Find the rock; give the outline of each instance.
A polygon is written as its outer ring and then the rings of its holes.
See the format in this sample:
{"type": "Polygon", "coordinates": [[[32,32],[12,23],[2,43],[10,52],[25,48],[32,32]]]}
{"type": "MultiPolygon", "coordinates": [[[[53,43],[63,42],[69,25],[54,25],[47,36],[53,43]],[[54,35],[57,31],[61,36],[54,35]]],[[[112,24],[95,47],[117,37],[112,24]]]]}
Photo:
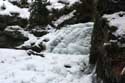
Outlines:
{"type": "Polygon", "coordinates": [[[8,43],[11,43],[7,41],[10,39],[7,39],[7,38],[1,31],[0,34],[1,32],[0,37],[0,46],[1,48],[8,47],[8,43]]]}
{"type": "Polygon", "coordinates": [[[36,52],[41,52],[43,50],[41,48],[35,45],[35,47],[34,45],[31,49],[36,52]]]}
{"type": "Polygon", "coordinates": [[[36,36],[36,37],[40,37],[45,35],[49,32],[46,30],[33,30],[30,32],[36,36]]]}
{"type": "Polygon", "coordinates": [[[32,48],[31,46],[22,46],[21,49],[28,50],[32,48]]]}
{"type": "Polygon", "coordinates": [[[42,43],[44,42],[40,42],[38,46],[40,47],[42,51],[46,50],[46,48],[44,44],[42,43]]]}
{"type": "Polygon", "coordinates": [[[5,28],[4,33],[6,35],[9,37],[13,38],[13,39],[25,41],[29,39],[22,33],[23,29],[21,27],[17,26],[7,26],[9,27],[5,28]]]}
{"type": "Polygon", "coordinates": [[[47,38],[42,41],[44,42],[48,42],[50,40],[47,38]]]}
{"type": "Polygon", "coordinates": [[[76,10],[76,12],[75,12],[73,17],[69,19],[65,20],[65,21],[58,25],[59,28],[64,26],[65,25],[70,24],[83,23],[93,21],[94,9],[93,10],[94,5],[93,7],[93,1],[91,0],[79,0],[82,2],[80,3],[75,3],[74,5],[69,8],[63,8],[63,12],[61,9],[59,12],[60,14],[60,12],[65,15],[70,13],[71,12],[74,10],[76,10]],[[65,14],[66,10],[68,12],[65,14]]]}
{"type": "Polygon", "coordinates": [[[0,47],[3,48],[15,48],[15,47],[20,45],[24,43],[24,41],[28,40],[29,39],[25,36],[24,35],[21,31],[22,30],[23,32],[23,29],[21,27],[17,26],[9,26],[6,28],[4,29],[6,30],[0,31],[0,47]]]}
{"type": "Polygon", "coordinates": [[[15,48],[15,47],[20,45],[25,41],[20,40],[17,40],[8,36],[3,33],[4,34],[0,35],[0,48],[15,48]]]}
{"type": "Polygon", "coordinates": [[[6,28],[7,24],[3,23],[0,23],[0,31],[2,31],[6,28]]]}
{"type": "Polygon", "coordinates": [[[30,4],[26,1],[28,0],[15,1],[17,0],[10,0],[10,1],[12,4],[22,8],[28,8],[30,4]]]}
{"type": "Polygon", "coordinates": [[[31,50],[35,52],[39,53],[45,50],[46,50],[45,44],[44,46],[42,43],[41,43],[37,45],[34,44],[36,43],[32,44],[28,46],[22,46],[21,49],[27,50],[31,50]]]}
{"type": "Polygon", "coordinates": [[[69,65],[64,65],[65,68],[71,68],[71,66],[69,65]]]}
{"type": "Polygon", "coordinates": [[[37,45],[33,45],[31,48],[32,50],[36,52],[40,52],[46,50],[46,48],[44,44],[42,43],[44,42],[41,42],[37,45]]]}
{"type": "Polygon", "coordinates": [[[31,50],[30,50],[26,53],[29,55],[34,55],[42,57],[45,57],[44,54],[38,53],[31,50]]]}
{"type": "Polygon", "coordinates": [[[4,15],[0,15],[0,23],[1,27],[0,25],[0,30],[4,30],[4,28],[8,27],[6,26],[18,25],[25,28],[27,26],[28,22],[28,21],[29,20],[18,17],[18,13],[13,13],[12,11],[12,14],[11,12],[12,16],[4,15]]]}

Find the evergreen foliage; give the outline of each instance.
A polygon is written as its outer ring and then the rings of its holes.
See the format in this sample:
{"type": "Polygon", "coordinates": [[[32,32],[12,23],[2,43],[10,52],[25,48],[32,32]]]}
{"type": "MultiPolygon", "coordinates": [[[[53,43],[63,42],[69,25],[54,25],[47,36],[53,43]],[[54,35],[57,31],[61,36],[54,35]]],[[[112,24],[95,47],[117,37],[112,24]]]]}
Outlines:
{"type": "Polygon", "coordinates": [[[26,1],[28,0],[21,0],[20,3],[20,7],[24,8],[28,8],[29,6],[28,2],[26,1]]]}
{"type": "Polygon", "coordinates": [[[46,7],[48,5],[47,0],[35,0],[31,6],[30,11],[31,15],[30,13],[30,21],[29,19],[30,23],[30,26],[33,27],[38,25],[39,26],[44,26],[48,24],[48,18],[49,12],[46,7]]]}

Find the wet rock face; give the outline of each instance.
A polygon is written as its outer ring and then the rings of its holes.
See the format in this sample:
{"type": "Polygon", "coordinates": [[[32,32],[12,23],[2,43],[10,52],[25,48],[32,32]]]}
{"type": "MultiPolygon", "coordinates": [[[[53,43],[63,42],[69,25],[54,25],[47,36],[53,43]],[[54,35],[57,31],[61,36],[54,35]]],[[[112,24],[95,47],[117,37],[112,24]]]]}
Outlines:
{"type": "Polygon", "coordinates": [[[90,64],[96,64],[97,82],[97,83],[101,83],[100,79],[103,80],[104,83],[125,83],[125,31],[124,27],[123,27],[125,23],[123,22],[125,21],[124,16],[125,18],[124,12],[119,12],[121,11],[125,11],[125,1],[123,0],[98,0],[97,4],[97,8],[96,9],[97,13],[95,19],[95,23],[93,31],[91,43],[90,58],[90,64]]]}

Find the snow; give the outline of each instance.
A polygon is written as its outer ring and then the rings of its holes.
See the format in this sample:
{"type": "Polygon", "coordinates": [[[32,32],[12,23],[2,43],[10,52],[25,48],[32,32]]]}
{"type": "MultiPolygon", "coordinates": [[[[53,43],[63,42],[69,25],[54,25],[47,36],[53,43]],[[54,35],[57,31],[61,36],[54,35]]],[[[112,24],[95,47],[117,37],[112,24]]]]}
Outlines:
{"type": "Polygon", "coordinates": [[[29,40],[24,42],[25,43],[17,47],[18,48],[25,46],[30,46],[31,44],[36,42],[37,41],[37,37],[36,37],[32,34],[31,34],[27,31],[21,31],[22,35],[23,33],[25,37],[29,38],[29,40]]]}
{"type": "MultiPolygon", "coordinates": [[[[0,0],[0,15],[7,15],[12,16],[13,13],[20,14],[17,16],[25,19],[29,19],[30,14],[29,9],[30,8],[21,8],[17,6],[12,4],[11,2],[16,1],[18,3],[20,3],[20,0],[0,0]],[[2,7],[5,7],[5,9],[2,9],[2,7]]],[[[50,10],[54,9],[59,9],[59,10],[67,6],[68,7],[70,7],[77,2],[80,3],[80,0],[48,0],[49,3],[50,1],[50,5],[46,6],[48,10],[52,11],[50,10]],[[60,1],[63,2],[65,3],[60,3],[60,1]],[[68,4],[63,4],[66,3],[68,4]]],[[[31,3],[34,2],[34,0],[29,0],[27,1],[29,4],[33,4],[31,3]]],[[[63,15],[62,17],[64,17],[63,15]]]]}
{"type": "MultiPolygon", "coordinates": [[[[32,55],[29,56],[27,53],[29,51],[24,50],[10,49],[0,49],[0,83],[84,83],[92,83],[92,79],[93,73],[89,74],[86,74],[82,71],[84,71],[88,68],[89,64],[89,52],[91,35],[93,24],[94,23],[91,22],[83,24],[83,23],[71,25],[66,25],[68,26],[63,27],[59,30],[54,29],[50,26],[48,24],[47,29],[50,29],[48,34],[42,37],[36,37],[32,34],[29,32],[18,26],[9,26],[4,30],[7,31],[18,31],[26,37],[30,39],[21,45],[16,48],[19,48],[25,46],[31,46],[34,42],[37,46],[42,42],[46,47],[46,51],[40,53],[45,55],[44,56],[46,57],[43,57],[32,55]],[[49,41],[44,41],[47,40],[49,41]]],[[[0,0],[0,15],[8,15],[12,17],[13,13],[20,14],[17,16],[25,19],[29,19],[30,14],[28,10],[28,8],[19,8],[18,6],[14,5],[10,2],[8,1],[15,1],[19,2],[21,0],[0,0]],[[6,7],[3,10],[2,7],[6,7]]],[[[46,7],[49,9],[61,9],[65,7],[65,6],[69,7],[76,3],[76,2],[80,2],[80,0],[49,0],[51,4],[46,7]],[[68,5],[58,2],[61,1],[67,3],[68,3],[68,5]]],[[[62,16],[53,23],[57,26],[66,20],[72,18],[75,11],[75,10],[70,13],[62,16]]],[[[32,4],[32,0],[28,0],[28,3],[32,4]]]]}
{"type": "Polygon", "coordinates": [[[108,42],[113,43],[114,43],[118,45],[119,47],[124,48],[125,46],[124,42],[125,36],[125,12],[121,11],[122,12],[117,12],[113,14],[106,14],[102,17],[105,18],[108,20],[108,23],[111,29],[112,28],[113,29],[114,27],[114,31],[111,32],[113,36],[117,37],[114,39],[112,39],[108,42]]]}
{"type": "Polygon", "coordinates": [[[14,5],[7,0],[3,1],[5,0],[0,0],[0,15],[7,15],[12,16],[12,13],[19,13],[19,16],[17,16],[23,18],[28,19],[30,14],[28,10],[28,8],[20,8],[15,5],[14,5]],[[5,7],[5,9],[1,9],[1,7],[5,7]]]}
{"type": "Polygon", "coordinates": [[[47,52],[59,54],[66,54],[83,55],[81,54],[86,55],[90,54],[89,53],[90,46],[91,36],[92,31],[93,27],[93,22],[88,22],[90,23],[81,23],[72,25],[68,25],[64,27],[63,26],[60,30],[52,29],[51,29],[50,33],[44,36],[40,37],[35,37],[35,36],[31,34],[26,31],[22,31],[22,34],[24,34],[24,33],[30,36],[25,36],[29,38],[30,39],[20,46],[18,47],[28,46],[30,47],[32,43],[36,43],[34,44],[39,47],[40,43],[41,44],[46,47],[46,50],[45,51],[47,52]]]}
{"type": "Polygon", "coordinates": [[[65,7],[66,5],[67,7],[67,5],[59,2],[60,1],[65,2],[63,3],[68,3],[68,8],[69,7],[76,3],[76,2],[80,2],[80,0],[49,0],[49,1],[51,5],[49,5],[46,7],[50,10],[55,9],[61,9],[65,7]]]}
{"type": "Polygon", "coordinates": [[[81,24],[83,23],[79,24],[69,25],[65,27],[64,27],[60,30],[58,30],[55,32],[49,34],[43,37],[41,38],[43,39],[39,39],[41,40],[36,43],[38,43],[43,40],[45,39],[49,39],[49,43],[48,41],[47,43],[45,42],[47,48],[48,48],[47,51],[48,52],[56,53],[65,54],[88,54],[89,52],[90,44],[91,36],[93,25],[93,23],[91,22],[89,23],[87,23],[83,24],[85,23],[81,24]]]}
{"type": "Polygon", "coordinates": [[[112,14],[104,15],[103,17],[108,19],[109,23],[110,26],[114,26],[118,28],[117,29],[115,32],[112,33],[116,36],[121,36],[125,34],[125,27],[124,29],[125,25],[125,12],[121,12],[123,11],[112,14]]]}
{"type": "Polygon", "coordinates": [[[44,54],[45,57],[35,56],[37,55],[30,55],[30,56],[26,53],[29,52],[24,50],[8,49],[0,49],[0,83],[92,83],[92,81],[94,73],[89,74],[85,74],[84,72],[89,66],[89,51],[91,35],[93,24],[94,23],[91,22],[87,23],[82,23],[78,24],[70,25],[63,27],[59,30],[52,29],[52,31],[50,31],[50,33],[42,37],[38,38],[31,34],[28,31],[24,31],[21,27],[17,26],[11,26],[6,28],[5,30],[10,31],[17,30],[19,31],[27,37],[30,39],[24,43],[22,46],[25,45],[30,45],[33,41],[36,45],[39,44],[41,42],[46,45],[47,48],[46,51],[40,53],[43,54],[44,54]],[[43,41],[47,38],[48,42],[43,41]]]}
{"type": "Polygon", "coordinates": [[[43,58],[39,56],[28,56],[26,53],[26,51],[20,50],[4,49],[0,49],[0,83],[83,83],[84,80],[84,83],[91,83],[91,80],[89,80],[91,76],[83,74],[84,73],[79,70],[84,69],[87,67],[88,63],[88,56],[80,55],[62,55],[58,54],[44,53],[45,57],[43,58]],[[68,65],[72,67],[70,68],[66,68],[65,65],[68,65]]]}
{"type": "MultiPolygon", "coordinates": [[[[8,0],[11,2],[18,2],[18,3],[22,0],[8,0]]],[[[30,5],[34,0],[27,0],[27,1],[30,5]]]]}
{"type": "MultiPolygon", "coordinates": [[[[19,15],[17,16],[25,19],[29,19],[30,14],[29,9],[30,8],[21,8],[17,6],[12,4],[11,2],[16,1],[18,3],[20,3],[20,0],[0,0],[0,15],[7,15],[12,16],[12,13],[18,13],[19,15]],[[5,7],[5,9],[2,9],[2,7],[5,7]]],[[[70,7],[77,2],[80,3],[80,0],[48,0],[49,3],[50,1],[50,5],[46,6],[48,10],[52,11],[52,9],[58,9],[59,10],[65,7],[70,7]],[[60,1],[63,2],[65,2],[63,3],[60,3],[60,1]],[[67,4],[63,4],[65,3],[66,3],[67,4]]],[[[31,3],[34,2],[34,0],[29,0],[27,1],[29,4],[33,4],[31,3]]]]}
{"type": "Polygon", "coordinates": [[[54,2],[51,3],[52,5],[47,6],[47,9],[52,10],[52,8],[57,9],[61,9],[66,5],[59,3],[52,3],[54,2]]]}
{"type": "Polygon", "coordinates": [[[53,21],[53,23],[56,27],[65,21],[73,17],[75,12],[77,12],[75,10],[66,15],[61,16],[60,18],[55,21],[53,21]]]}

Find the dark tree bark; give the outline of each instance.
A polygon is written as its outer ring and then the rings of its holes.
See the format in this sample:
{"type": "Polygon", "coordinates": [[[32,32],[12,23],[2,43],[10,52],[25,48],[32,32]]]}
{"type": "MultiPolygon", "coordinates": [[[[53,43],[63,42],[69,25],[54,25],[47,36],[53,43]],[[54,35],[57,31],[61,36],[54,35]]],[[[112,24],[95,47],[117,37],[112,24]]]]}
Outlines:
{"type": "MultiPolygon", "coordinates": [[[[114,27],[112,31],[111,27],[108,23],[108,20],[102,17],[105,14],[112,14],[116,12],[123,11],[125,11],[125,0],[98,0],[96,3],[96,9],[95,14],[96,12],[95,19],[95,23],[92,35],[91,43],[90,56],[90,64],[95,65],[96,65],[97,81],[99,83],[100,83],[99,79],[103,80],[104,82],[105,83],[125,83],[125,76],[124,74],[122,75],[119,74],[121,71],[125,66],[125,49],[124,47],[120,47],[117,45],[117,41],[116,43],[111,43],[110,45],[104,46],[105,43],[110,42],[110,40],[117,40],[121,42],[125,37],[123,35],[122,37],[123,39],[121,40],[120,41],[117,37],[113,36],[111,32],[114,30],[118,30],[114,27]]],[[[125,41],[122,42],[124,45],[125,41]]]]}

